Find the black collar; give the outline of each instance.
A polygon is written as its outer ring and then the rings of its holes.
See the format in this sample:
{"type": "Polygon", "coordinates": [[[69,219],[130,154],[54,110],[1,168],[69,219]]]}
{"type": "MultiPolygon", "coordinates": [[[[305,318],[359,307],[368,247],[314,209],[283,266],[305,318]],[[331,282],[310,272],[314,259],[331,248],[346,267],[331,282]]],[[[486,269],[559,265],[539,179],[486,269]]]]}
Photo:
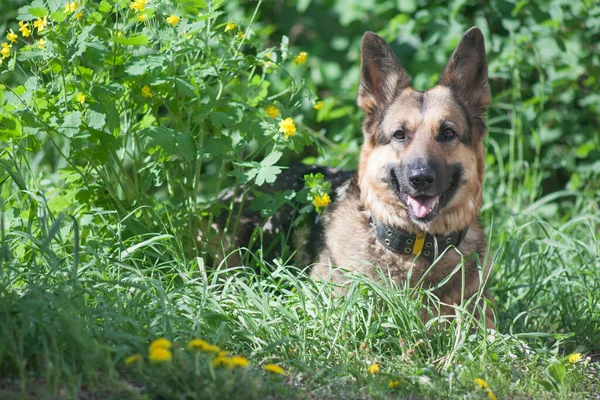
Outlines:
{"type": "Polygon", "coordinates": [[[421,253],[425,257],[431,261],[435,260],[439,254],[441,254],[450,246],[458,247],[467,234],[469,227],[459,231],[454,232],[448,235],[442,236],[425,234],[423,232],[415,234],[389,227],[378,221],[372,215],[370,221],[370,225],[374,227],[377,240],[388,249],[394,252],[407,255],[411,254],[415,256],[421,253]]]}

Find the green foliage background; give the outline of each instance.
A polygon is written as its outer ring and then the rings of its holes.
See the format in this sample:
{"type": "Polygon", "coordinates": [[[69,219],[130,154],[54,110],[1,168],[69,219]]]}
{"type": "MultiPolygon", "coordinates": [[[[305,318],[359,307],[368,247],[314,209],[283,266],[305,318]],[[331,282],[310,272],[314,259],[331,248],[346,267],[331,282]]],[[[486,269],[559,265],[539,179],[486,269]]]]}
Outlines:
{"type": "MultiPolygon", "coordinates": [[[[600,338],[599,216],[600,184],[600,59],[600,5],[594,1],[507,1],[345,0],[256,1],[152,0],[146,3],[142,22],[128,0],[85,1],[77,6],[82,18],[65,9],[66,1],[1,2],[0,30],[19,32],[18,20],[31,25],[32,37],[18,39],[0,67],[0,192],[2,203],[0,290],[0,375],[15,379],[18,387],[43,386],[56,397],[64,389],[74,398],[83,387],[126,376],[145,388],[145,393],[170,397],[177,389],[191,397],[258,398],[275,393],[285,397],[302,397],[301,386],[312,396],[390,397],[386,378],[403,380],[398,393],[479,398],[487,392],[473,392],[474,377],[489,376],[497,393],[513,396],[569,397],[573,393],[593,393],[599,381],[588,361],[574,367],[564,360],[569,351],[580,351],[595,358],[600,338]],[[306,191],[273,192],[270,187],[280,173],[294,161],[355,169],[361,142],[361,113],[355,105],[362,34],[368,29],[379,33],[392,45],[419,90],[433,86],[463,32],[475,24],[485,33],[493,98],[488,120],[487,169],[482,218],[490,234],[495,278],[490,288],[496,300],[500,331],[490,343],[473,318],[453,323],[449,329],[423,325],[417,317],[419,305],[410,299],[428,294],[407,288],[387,289],[360,278],[354,279],[347,298],[332,299],[330,285],[313,283],[285,258],[263,258],[262,247],[276,245],[290,255],[289,243],[262,243],[260,230],[254,233],[258,248],[244,254],[251,269],[209,265],[229,250],[220,235],[239,229],[239,216],[232,202],[217,202],[219,193],[228,190],[265,219],[285,204],[296,206],[304,214],[312,208],[306,191]],[[253,364],[280,361],[296,373],[286,381],[276,381],[253,370],[218,374],[177,347],[168,380],[161,369],[123,370],[121,361],[133,352],[145,352],[148,341],[160,335],[183,342],[198,336],[250,357],[253,364]],[[366,377],[366,363],[387,362],[386,376],[366,377]],[[278,125],[285,117],[294,119],[297,134],[286,139],[278,125]],[[50,24],[43,30],[32,29],[32,22],[47,16],[50,24]],[[182,17],[175,27],[166,22],[171,13],[182,17]],[[276,119],[266,115],[269,105],[280,110],[276,119]],[[295,62],[301,52],[307,52],[306,62],[295,62]],[[375,350],[366,354],[360,343],[366,343],[375,350]],[[191,370],[212,377],[198,380],[191,370]],[[226,223],[220,230],[213,227],[216,220],[226,223]]],[[[118,386],[131,397],[137,391],[118,386]]]]}

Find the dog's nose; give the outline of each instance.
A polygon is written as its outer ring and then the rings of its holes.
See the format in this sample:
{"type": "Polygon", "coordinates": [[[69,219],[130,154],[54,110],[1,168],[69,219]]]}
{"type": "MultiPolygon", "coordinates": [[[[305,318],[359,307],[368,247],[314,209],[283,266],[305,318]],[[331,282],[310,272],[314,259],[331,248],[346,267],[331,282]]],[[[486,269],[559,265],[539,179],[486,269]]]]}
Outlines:
{"type": "Polygon", "coordinates": [[[426,167],[411,169],[408,174],[408,179],[410,183],[415,189],[422,190],[434,183],[435,179],[435,175],[434,171],[430,168],[426,167]]]}

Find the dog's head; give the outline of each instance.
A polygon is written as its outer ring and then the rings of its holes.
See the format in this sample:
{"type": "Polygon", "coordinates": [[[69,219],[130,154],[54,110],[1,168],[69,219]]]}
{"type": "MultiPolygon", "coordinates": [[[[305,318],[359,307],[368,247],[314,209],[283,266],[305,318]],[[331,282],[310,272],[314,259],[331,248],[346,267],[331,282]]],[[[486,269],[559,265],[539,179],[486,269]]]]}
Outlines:
{"type": "Polygon", "coordinates": [[[490,101],[484,40],[480,30],[474,27],[464,34],[441,75],[437,86],[424,92],[413,90],[410,79],[390,47],[382,38],[371,32],[365,33],[361,48],[361,77],[357,104],[365,113],[363,127],[364,138],[359,169],[359,181],[363,202],[378,219],[385,223],[407,229],[424,231],[434,234],[446,233],[465,228],[475,219],[480,209],[484,167],[484,155],[482,139],[486,131],[485,113],[490,101]]]}

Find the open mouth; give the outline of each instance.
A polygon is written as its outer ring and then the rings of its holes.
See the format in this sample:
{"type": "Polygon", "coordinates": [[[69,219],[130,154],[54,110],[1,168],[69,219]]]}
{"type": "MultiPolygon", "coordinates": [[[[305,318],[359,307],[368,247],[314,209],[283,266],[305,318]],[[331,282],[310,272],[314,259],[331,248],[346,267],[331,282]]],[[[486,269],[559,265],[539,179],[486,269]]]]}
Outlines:
{"type": "Polygon", "coordinates": [[[405,195],[405,202],[409,209],[416,218],[420,220],[424,220],[428,219],[428,216],[435,216],[439,210],[439,195],[433,196],[422,195],[413,197],[409,195],[405,195]]]}

